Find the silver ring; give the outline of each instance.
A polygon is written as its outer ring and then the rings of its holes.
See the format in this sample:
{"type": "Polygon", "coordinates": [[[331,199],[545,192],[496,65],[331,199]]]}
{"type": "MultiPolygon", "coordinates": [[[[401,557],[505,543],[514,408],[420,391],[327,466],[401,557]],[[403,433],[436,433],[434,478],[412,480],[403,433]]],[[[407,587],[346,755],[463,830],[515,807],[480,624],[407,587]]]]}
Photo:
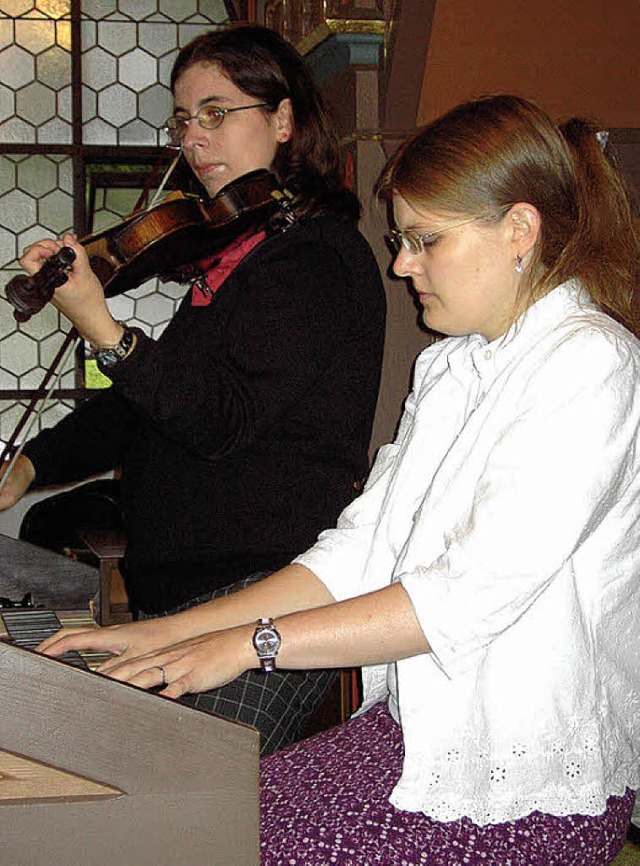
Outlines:
{"type": "Polygon", "coordinates": [[[166,687],[168,683],[167,680],[165,671],[163,667],[161,666],[157,666],[157,669],[161,672],[162,678],[162,686],[166,687]]]}

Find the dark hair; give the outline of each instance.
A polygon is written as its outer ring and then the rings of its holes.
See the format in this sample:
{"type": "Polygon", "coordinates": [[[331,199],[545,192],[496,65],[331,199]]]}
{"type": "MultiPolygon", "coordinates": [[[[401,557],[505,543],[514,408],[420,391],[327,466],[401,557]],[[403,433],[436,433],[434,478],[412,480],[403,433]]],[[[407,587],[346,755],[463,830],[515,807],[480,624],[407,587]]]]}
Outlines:
{"type": "Polygon", "coordinates": [[[355,220],[359,217],[360,207],[357,197],[345,187],[343,156],[338,138],[310,69],[294,47],[269,28],[253,25],[233,25],[226,29],[207,32],[197,37],[181,49],[173,66],[170,84],[173,93],[178,77],[193,64],[216,64],[241,91],[267,104],[266,112],[275,112],[283,99],[291,99],[294,127],[291,138],[278,146],[273,169],[280,182],[294,195],[294,205],[299,214],[315,214],[328,211],[341,213],[355,220]]]}
{"type": "Polygon", "coordinates": [[[529,305],[569,278],[579,277],[597,305],[637,334],[633,297],[638,270],[639,248],[629,197],[616,168],[603,151],[592,122],[575,118],[559,127],[538,106],[522,98],[509,95],[494,95],[467,102],[449,111],[404,142],[385,167],[376,187],[379,196],[389,201],[395,192],[410,202],[433,210],[472,215],[488,213],[501,215],[508,206],[521,201],[533,205],[540,213],[542,225],[530,273],[537,273],[541,264],[543,275],[539,280],[523,281],[520,307],[529,305]]]}

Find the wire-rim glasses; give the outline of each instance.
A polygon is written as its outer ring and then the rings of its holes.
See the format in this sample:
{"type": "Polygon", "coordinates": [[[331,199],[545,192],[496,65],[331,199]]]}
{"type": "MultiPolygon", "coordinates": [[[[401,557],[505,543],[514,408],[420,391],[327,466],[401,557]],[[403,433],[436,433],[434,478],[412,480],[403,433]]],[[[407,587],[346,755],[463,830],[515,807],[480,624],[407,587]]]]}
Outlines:
{"type": "MultiPolygon", "coordinates": [[[[413,255],[418,255],[424,251],[425,247],[432,239],[447,231],[469,224],[481,219],[486,218],[491,215],[485,213],[464,220],[454,224],[432,232],[420,232],[411,229],[403,230],[391,229],[387,237],[392,248],[397,254],[403,248],[413,255]]],[[[509,205],[500,209],[497,213],[503,213],[511,206],[509,205]]]]}
{"type": "Polygon", "coordinates": [[[253,103],[253,104],[229,108],[222,108],[211,105],[205,105],[194,115],[171,115],[164,124],[163,130],[169,138],[171,145],[178,146],[182,143],[187,131],[190,121],[195,119],[200,127],[207,130],[214,130],[221,126],[227,114],[255,108],[268,107],[268,103],[253,103]]]}

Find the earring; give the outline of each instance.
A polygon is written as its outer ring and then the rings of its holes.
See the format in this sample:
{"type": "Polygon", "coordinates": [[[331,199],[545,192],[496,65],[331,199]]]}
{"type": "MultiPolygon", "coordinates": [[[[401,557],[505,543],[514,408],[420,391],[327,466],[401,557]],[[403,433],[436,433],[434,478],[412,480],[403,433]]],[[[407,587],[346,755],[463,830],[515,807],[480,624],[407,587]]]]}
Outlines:
{"type": "Polygon", "coordinates": [[[519,274],[523,273],[524,268],[522,260],[522,256],[519,254],[517,254],[516,257],[515,272],[519,274]]]}

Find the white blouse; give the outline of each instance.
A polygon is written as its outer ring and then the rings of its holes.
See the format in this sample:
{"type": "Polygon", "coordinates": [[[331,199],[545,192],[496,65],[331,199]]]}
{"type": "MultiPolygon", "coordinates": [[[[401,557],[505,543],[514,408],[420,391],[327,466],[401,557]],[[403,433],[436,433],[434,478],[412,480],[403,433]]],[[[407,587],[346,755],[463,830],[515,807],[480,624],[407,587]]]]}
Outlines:
{"type": "Polygon", "coordinates": [[[365,707],[386,697],[403,730],[405,751],[403,771],[390,799],[396,807],[449,821],[466,816],[480,825],[513,820],[537,810],[555,815],[603,813],[607,798],[640,784],[640,342],[596,308],[576,283],[566,283],[532,306],[504,337],[490,343],[478,335],[448,338],[422,352],[395,442],[380,449],[364,493],[343,512],[335,529],[322,533],[314,546],[297,560],[316,574],[339,601],[400,581],[408,593],[432,652],[364,671],[365,707]]]}

